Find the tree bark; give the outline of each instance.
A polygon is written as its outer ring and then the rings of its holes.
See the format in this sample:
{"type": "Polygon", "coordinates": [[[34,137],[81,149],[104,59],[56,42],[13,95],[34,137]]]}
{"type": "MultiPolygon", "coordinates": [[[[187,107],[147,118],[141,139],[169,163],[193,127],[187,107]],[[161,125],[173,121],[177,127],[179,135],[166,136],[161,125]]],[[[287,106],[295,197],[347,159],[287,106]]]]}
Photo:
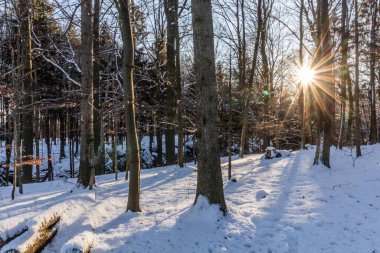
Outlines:
{"type": "Polygon", "coordinates": [[[230,51],[229,68],[229,75],[228,94],[228,103],[229,107],[228,118],[228,179],[231,180],[232,174],[232,163],[231,159],[232,153],[232,56],[230,51]]]}
{"type": "Polygon", "coordinates": [[[66,141],[65,138],[65,113],[63,109],[61,109],[59,110],[59,114],[60,132],[59,130],[60,136],[60,159],[62,159],[66,157],[65,150],[66,141]]]}
{"type": "Polygon", "coordinates": [[[81,114],[80,137],[80,162],[78,183],[85,188],[89,187],[90,191],[92,188],[95,180],[94,175],[95,174],[94,167],[94,150],[93,115],[93,53],[92,49],[93,44],[92,17],[92,0],[84,0],[81,4],[81,94],[81,114]]]}
{"type": "Polygon", "coordinates": [[[269,145],[270,147],[270,138],[268,129],[267,129],[269,125],[269,110],[270,96],[269,81],[270,83],[269,76],[269,69],[268,60],[266,52],[266,45],[267,35],[266,22],[263,26],[262,30],[261,39],[261,44],[260,48],[262,64],[263,68],[262,74],[263,82],[264,84],[262,93],[264,100],[263,112],[264,126],[263,133],[262,131],[263,137],[263,147],[264,151],[269,145]]]}
{"type": "Polygon", "coordinates": [[[135,105],[134,84],[133,80],[134,72],[134,41],[131,21],[130,12],[130,4],[129,0],[115,0],[118,9],[123,43],[123,77],[124,99],[125,111],[126,125],[127,143],[128,161],[130,172],[130,177],[127,210],[134,212],[140,212],[140,158],[139,145],[137,135],[135,113],[135,105]]]}
{"type": "Polygon", "coordinates": [[[30,12],[31,4],[30,0],[20,0],[20,13],[21,17],[20,24],[21,47],[22,67],[22,84],[23,94],[22,127],[22,136],[23,140],[22,145],[22,158],[23,164],[22,171],[22,178],[24,183],[28,183],[32,182],[33,172],[33,167],[32,163],[33,159],[33,126],[32,95],[33,90],[32,67],[32,55],[31,51],[32,47],[31,40],[31,33],[30,12]]]}
{"type": "Polygon", "coordinates": [[[341,66],[341,73],[340,77],[341,81],[341,110],[340,127],[338,141],[338,146],[340,150],[346,144],[345,137],[345,128],[346,112],[347,94],[347,90],[349,74],[348,66],[347,62],[348,58],[348,48],[349,34],[346,27],[347,19],[347,0],[342,0],[342,4],[341,33],[341,51],[342,55],[341,66]]]}
{"type": "Polygon", "coordinates": [[[322,88],[323,92],[323,109],[322,107],[323,115],[323,143],[322,156],[321,158],[322,164],[329,168],[330,168],[330,149],[334,142],[335,132],[334,121],[335,123],[335,101],[334,80],[332,67],[333,57],[331,54],[332,46],[332,42],[330,37],[329,16],[329,4],[328,0],[322,0],[321,13],[322,28],[321,47],[322,51],[322,55],[321,59],[324,63],[322,69],[321,78],[321,82],[324,88],[322,88]]]}
{"type": "Polygon", "coordinates": [[[166,110],[167,112],[168,122],[165,133],[165,139],[166,161],[166,165],[174,164],[176,159],[175,156],[175,127],[172,122],[176,122],[176,110],[177,106],[176,89],[178,86],[176,78],[176,38],[176,34],[178,30],[178,0],[164,0],[164,8],[167,21],[167,44],[166,42],[167,58],[166,67],[168,74],[167,81],[168,85],[167,90],[167,106],[166,110]]]}
{"type": "Polygon", "coordinates": [[[377,21],[378,9],[377,0],[373,0],[371,4],[372,18],[371,30],[370,59],[370,106],[371,110],[370,123],[370,133],[369,140],[371,144],[377,143],[377,126],[376,105],[376,81],[375,83],[376,76],[375,69],[376,71],[377,54],[376,56],[377,44],[376,46],[377,38],[377,21]]]}
{"type": "Polygon", "coordinates": [[[51,126],[50,128],[51,123],[50,116],[50,112],[48,111],[46,112],[45,125],[45,140],[47,148],[47,152],[48,170],[48,179],[49,181],[53,181],[53,176],[54,178],[53,171],[51,152],[51,126]]]}
{"type": "MultiPolygon", "coordinates": [[[[300,122],[301,130],[300,128],[301,141],[301,145],[300,149],[304,149],[305,147],[305,88],[304,88],[302,83],[300,83],[299,86],[299,94],[300,92],[299,101],[300,122]]],[[[299,52],[299,56],[300,66],[304,65],[303,64],[303,38],[304,34],[303,29],[303,16],[304,4],[304,0],[301,0],[300,11],[299,28],[300,26],[300,39],[299,52]]]]}
{"type": "Polygon", "coordinates": [[[242,127],[241,142],[240,157],[243,157],[245,152],[245,144],[247,141],[248,116],[249,103],[250,99],[250,90],[253,84],[254,77],[256,72],[257,59],[260,42],[260,38],[262,30],[262,25],[263,21],[262,16],[262,0],[258,0],[257,15],[258,21],[255,41],[254,50],[251,68],[251,72],[248,81],[248,86],[249,84],[248,90],[246,90],[243,94],[244,99],[243,97],[244,104],[242,112],[242,127]]]}
{"type": "Polygon", "coordinates": [[[192,20],[193,32],[195,76],[197,91],[197,124],[198,152],[197,156],[198,162],[198,167],[196,201],[200,195],[205,196],[211,204],[218,204],[222,212],[226,213],[227,209],[224,197],[218,138],[218,125],[216,79],[215,74],[214,37],[211,0],[192,0],[192,20]]]}
{"type": "Polygon", "coordinates": [[[355,112],[354,110],[355,116],[355,138],[356,152],[356,156],[359,157],[361,156],[361,123],[359,106],[360,100],[359,79],[359,33],[358,14],[359,10],[358,9],[358,0],[355,0],[355,112]]]}
{"type": "Polygon", "coordinates": [[[100,49],[99,45],[100,39],[99,33],[100,19],[100,13],[101,5],[100,0],[94,0],[93,31],[93,52],[94,56],[93,69],[93,79],[94,91],[93,89],[94,97],[94,120],[93,124],[94,132],[94,150],[96,157],[94,166],[96,175],[104,174],[105,170],[105,156],[104,137],[102,134],[103,123],[102,112],[101,98],[100,85],[100,49]]]}

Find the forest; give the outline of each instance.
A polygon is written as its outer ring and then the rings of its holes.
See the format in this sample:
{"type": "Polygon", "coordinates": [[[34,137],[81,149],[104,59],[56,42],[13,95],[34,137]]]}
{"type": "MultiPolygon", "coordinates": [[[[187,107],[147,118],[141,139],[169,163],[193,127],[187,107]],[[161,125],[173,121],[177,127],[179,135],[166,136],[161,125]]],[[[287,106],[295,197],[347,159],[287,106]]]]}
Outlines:
{"type": "Polygon", "coordinates": [[[197,252],[380,252],[379,232],[380,128],[380,0],[28,0],[0,0],[0,252],[197,252]]]}

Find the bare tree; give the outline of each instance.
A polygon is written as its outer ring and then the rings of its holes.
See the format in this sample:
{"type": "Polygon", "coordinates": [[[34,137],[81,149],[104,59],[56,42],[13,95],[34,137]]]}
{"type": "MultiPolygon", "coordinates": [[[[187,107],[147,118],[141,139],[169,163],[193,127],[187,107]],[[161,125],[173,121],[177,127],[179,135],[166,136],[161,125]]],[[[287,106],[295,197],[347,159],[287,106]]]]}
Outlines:
{"type": "Polygon", "coordinates": [[[94,161],[95,156],[94,153],[94,147],[93,143],[94,139],[93,116],[93,44],[92,15],[92,0],[84,0],[81,4],[81,80],[81,113],[80,154],[79,183],[84,187],[88,187],[92,189],[95,180],[94,161]]]}
{"type": "Polygon", "coordinates": [[[32,95],[33,89],[32,66],[32,59],[31,26],[31,22],[30,20],[31,16],[30,12],[31,4],[30,0],[21,0],[19,4],[20,12],[20,39],[21,43],[20,47],[21,51],[22,79],[23,99],[22,104],[23,108],[22,112],[22,136],[23,140],[22,145],[22,156],[23,166],[22,168],[23,172],[22,174],[23,182],[28,183],[32,181],[33,171],[33,167],[32,163],[33,159],[33,130],[32,95]]]}
{"type": "Polygon", "coordinates": [[[197,111],[198,117],[197,126],[198,148],[198,170],[197,181],[196,202],[200,195],[207,197],[211,204],[219,204],[220,210],[225,213],[227,209],[224,197],[223,185],[218,141],[217,110],[217,100],[216,87],[213,24],[211,0],[192,0],[192,21],[193,29],[194,57],[197,93],[197,111]]]}
{"type": "Polygon", "coordinates": [[[370,106],[371,110],[370,119],[370,133],[369,140],[371,144],[377,143],[377,125],[376,104],[376,81],[375,83],[376,75],[376,61],[377,56],[376,52],[377,46],[376,44],[377,40],[377,34],[378,28],[377,30],[378,7],[377,0],[373,0],[371,3],[371,12],[372,18],[371,22],[370,45],[370,52],[371,50],[370,57],[370,106]]]}
{"type": "Polygon", "coordinates": [[[355,112],[355,138],[356,152],[356,156],[359,157],[361,156],[361,147],[360,149],[361,141],[361,129],[360,108],[360,104],[359,106],[360,101],[359,78],[359,28],[358,17],[359,13],[358,6],[358,0],[355,0],[355,43],[355,96],[355,109],[354,114],[355,112]]]}
{"type": "Polygon", "coordinates": [[[128,165],[127,165],[130,170],[130,177],[127,210],[134,212],[140,212],[140,160],[139,145],[136,128],[135,109],[135,101],[133,77],[134,59],[134,41],[131,21],[130,12],[130,4],[129,0],[114,0],[118,10],[123,44],[123,77],[124,99],[127,139],[128,165]]]}

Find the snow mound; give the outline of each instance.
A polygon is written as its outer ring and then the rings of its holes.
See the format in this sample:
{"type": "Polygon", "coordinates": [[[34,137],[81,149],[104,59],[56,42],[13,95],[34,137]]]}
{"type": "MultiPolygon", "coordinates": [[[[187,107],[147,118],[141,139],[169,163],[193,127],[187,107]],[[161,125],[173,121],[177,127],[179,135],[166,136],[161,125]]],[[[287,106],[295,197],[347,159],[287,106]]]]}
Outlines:
{"type": "Polygon", "coordinates": [[[64,244],[61,248],[60,253],[79,253],[84,252],[88,249],[91,248],[95,240],[95,237],[93,233],[88,231],[86,231],[77,235],[64,244]]]}

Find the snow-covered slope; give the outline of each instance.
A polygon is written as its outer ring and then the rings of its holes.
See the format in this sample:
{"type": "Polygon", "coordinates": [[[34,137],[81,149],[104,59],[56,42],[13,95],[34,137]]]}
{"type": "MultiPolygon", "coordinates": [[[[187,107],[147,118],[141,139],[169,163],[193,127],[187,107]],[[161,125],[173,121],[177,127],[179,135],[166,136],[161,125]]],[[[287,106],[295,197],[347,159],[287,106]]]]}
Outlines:
{"type": "MultiPolygon", "coordinates": [[[[225,164],[223,170],[225,182],[225,194],[229,212],[227,216],[223,217],[216,206],[209,206],[206,199],[200,199],[197,205],[193,206],[196,184],[196,172],[193,164],[181,169],[175,166],[143,170],[141,177],[141,213],[125,213],[129,183],[123,180],[125,174],[119,173],[119,180],[115,181],[113,175],[98,176],[96,190],[90,191],[76,188],[74,180],[49,182],[24,186],[25,195],[17,195],[15,201],[10,200],[11,187],[0,188],[0,237],[19,229],[26,225],[32,228],[40,221],[55,213],[61,214],[62,218],[58,225],[58,234],[43,252],[61,252],[76,244],[92,244],[92,252],[276,252],[369,252],[380,252],[380,145],[363,147],[364,156],[355,160],[350,149],[339,151],[332,149],[332,170],[319,166],[312,166],[314,150],[294,152],[288,157],[269,160],[262,159],[258,154],[233,161],[233,174],[237,182],[227,182],[225,164]]],[[[26,246],[21,243],[31,236],[33,230],[31,229],[2,249],[2,253],[7,247],[15,245],[21,248],[26,246]]]]}

